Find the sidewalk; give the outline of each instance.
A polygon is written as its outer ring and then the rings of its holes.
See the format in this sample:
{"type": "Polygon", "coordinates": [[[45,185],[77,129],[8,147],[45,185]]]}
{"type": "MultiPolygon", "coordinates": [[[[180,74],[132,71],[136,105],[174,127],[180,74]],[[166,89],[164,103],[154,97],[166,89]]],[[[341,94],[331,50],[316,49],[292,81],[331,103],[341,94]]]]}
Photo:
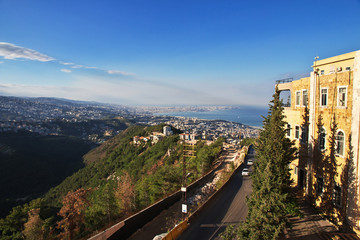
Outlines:
{"type": "Polygon", "coordinates": [[[338,233],[336,227],[331,223],[325,219],[321,217],[311,205],[304,200],[298,191],[296,195],[300,210],[304,214],[304,218],[294,217],[289,218],[290,222],[292,225],[291,229],[286,229],[283,239],[302,240],[320,240],[343,239],[352,239],[356,240],[359,239],[355,234],[343,233],[338,233]]]}

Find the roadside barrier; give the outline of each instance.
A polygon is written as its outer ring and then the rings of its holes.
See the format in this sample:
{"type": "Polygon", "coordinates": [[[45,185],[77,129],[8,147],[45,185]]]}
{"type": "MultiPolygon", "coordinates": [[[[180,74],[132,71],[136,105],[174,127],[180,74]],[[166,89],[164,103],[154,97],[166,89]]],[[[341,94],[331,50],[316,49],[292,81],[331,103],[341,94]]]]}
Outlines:
{"type": "MultiPolygon", "coordinates": [[[[112,240],[121,239],[125,239],[129,237],[139,229],[154,218],[163,210],[168,208],[181,199],[181,192],[180,190],[165,198],[164,198],[146,208],[107,229],[88,239],[89,240],[102,240],[107,239],[112,240]]],[[[208,180],[208,177],[221,166],[220,162],[215,168],[211,170],[205,175],[194,182],[187,186],[188,191],[191,191],[208,180]]],[[[186,226],[187,228],[187,224],[177,225],[178,228],[186,226]]],[[[172,233],[175,236],[177,230],[173,230],[176,232],[172,233]]]]}
{"type": "Polygon", "coordinates": [[[187,229],[188,225],[188,221],[186,220],[182,222],[170,231],[162,240],[173,240],[177,238],[187,229]]]}
{"type": "Polygon", "coordinates": [[[196,220],[196,219],[199,215],[206,207],[210,203],[222,192],[225,187],[230,181],[241,166],[243,165],[244,161],[250,147],[246,147],[246,150],[244,154],[244,152],[240,152],[240,156],[239,157],[240,163],[233,172],[229,179],[215,192],[209,197],[209,199],[204,202],[195,212],[191,213],[189,217],[184,221],[180,224],[176,226],[171,230],[168,233],[163,239],[168,240],[174,240],[180,236],[188,227],[190,223],[196,220]]]}

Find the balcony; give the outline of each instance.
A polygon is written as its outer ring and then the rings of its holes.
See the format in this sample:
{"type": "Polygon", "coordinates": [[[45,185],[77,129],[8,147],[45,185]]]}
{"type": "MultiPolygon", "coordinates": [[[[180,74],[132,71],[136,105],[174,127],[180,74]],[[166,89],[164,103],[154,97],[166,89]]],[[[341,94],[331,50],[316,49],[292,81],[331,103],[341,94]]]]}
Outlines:
{"type": "Polygon", "coordinates": [[[279,91],[291,91],[292,89],[292,84],[293,78],[288,78],[284,79],[278,80],[276,82],[276,87],[277,87],[279,91]]]}

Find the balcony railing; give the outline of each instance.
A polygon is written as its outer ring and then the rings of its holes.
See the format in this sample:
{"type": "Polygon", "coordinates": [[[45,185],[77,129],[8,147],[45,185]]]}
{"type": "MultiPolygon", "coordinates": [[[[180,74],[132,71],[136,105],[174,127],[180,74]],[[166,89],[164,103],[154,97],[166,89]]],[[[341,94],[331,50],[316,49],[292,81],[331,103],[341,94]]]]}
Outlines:
{"type": "Polygon", "coordinates": [[[276,84],[287,83],[294,81],[293,80],[293,78],[285,78],[287,79],[276,80],[276,84]]]}
{"type": "Polygon", "coordinates": [[[283,103],[282,106],[285,107],[291,107],[291,103],[287,102],[288,103],[283,103]]]}

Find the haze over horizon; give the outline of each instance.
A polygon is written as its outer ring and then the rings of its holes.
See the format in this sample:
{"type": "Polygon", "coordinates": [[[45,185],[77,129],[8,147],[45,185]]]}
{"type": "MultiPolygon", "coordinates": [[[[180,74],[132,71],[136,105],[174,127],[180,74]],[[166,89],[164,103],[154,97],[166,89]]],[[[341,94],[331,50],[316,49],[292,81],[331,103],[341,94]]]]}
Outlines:
{"type": "Polygon", "coordinates": [[[0,0],[0,96],[52,97],[128,105],[243,105],[266,106],[273,93],[275,80],[289,77],[300,78],[308,75],[315,55],[321,59],[353,51],[359,50],[360,34],[360,0],[338,1],[245,1],[108,1],[51,1],[0,0]]]}

